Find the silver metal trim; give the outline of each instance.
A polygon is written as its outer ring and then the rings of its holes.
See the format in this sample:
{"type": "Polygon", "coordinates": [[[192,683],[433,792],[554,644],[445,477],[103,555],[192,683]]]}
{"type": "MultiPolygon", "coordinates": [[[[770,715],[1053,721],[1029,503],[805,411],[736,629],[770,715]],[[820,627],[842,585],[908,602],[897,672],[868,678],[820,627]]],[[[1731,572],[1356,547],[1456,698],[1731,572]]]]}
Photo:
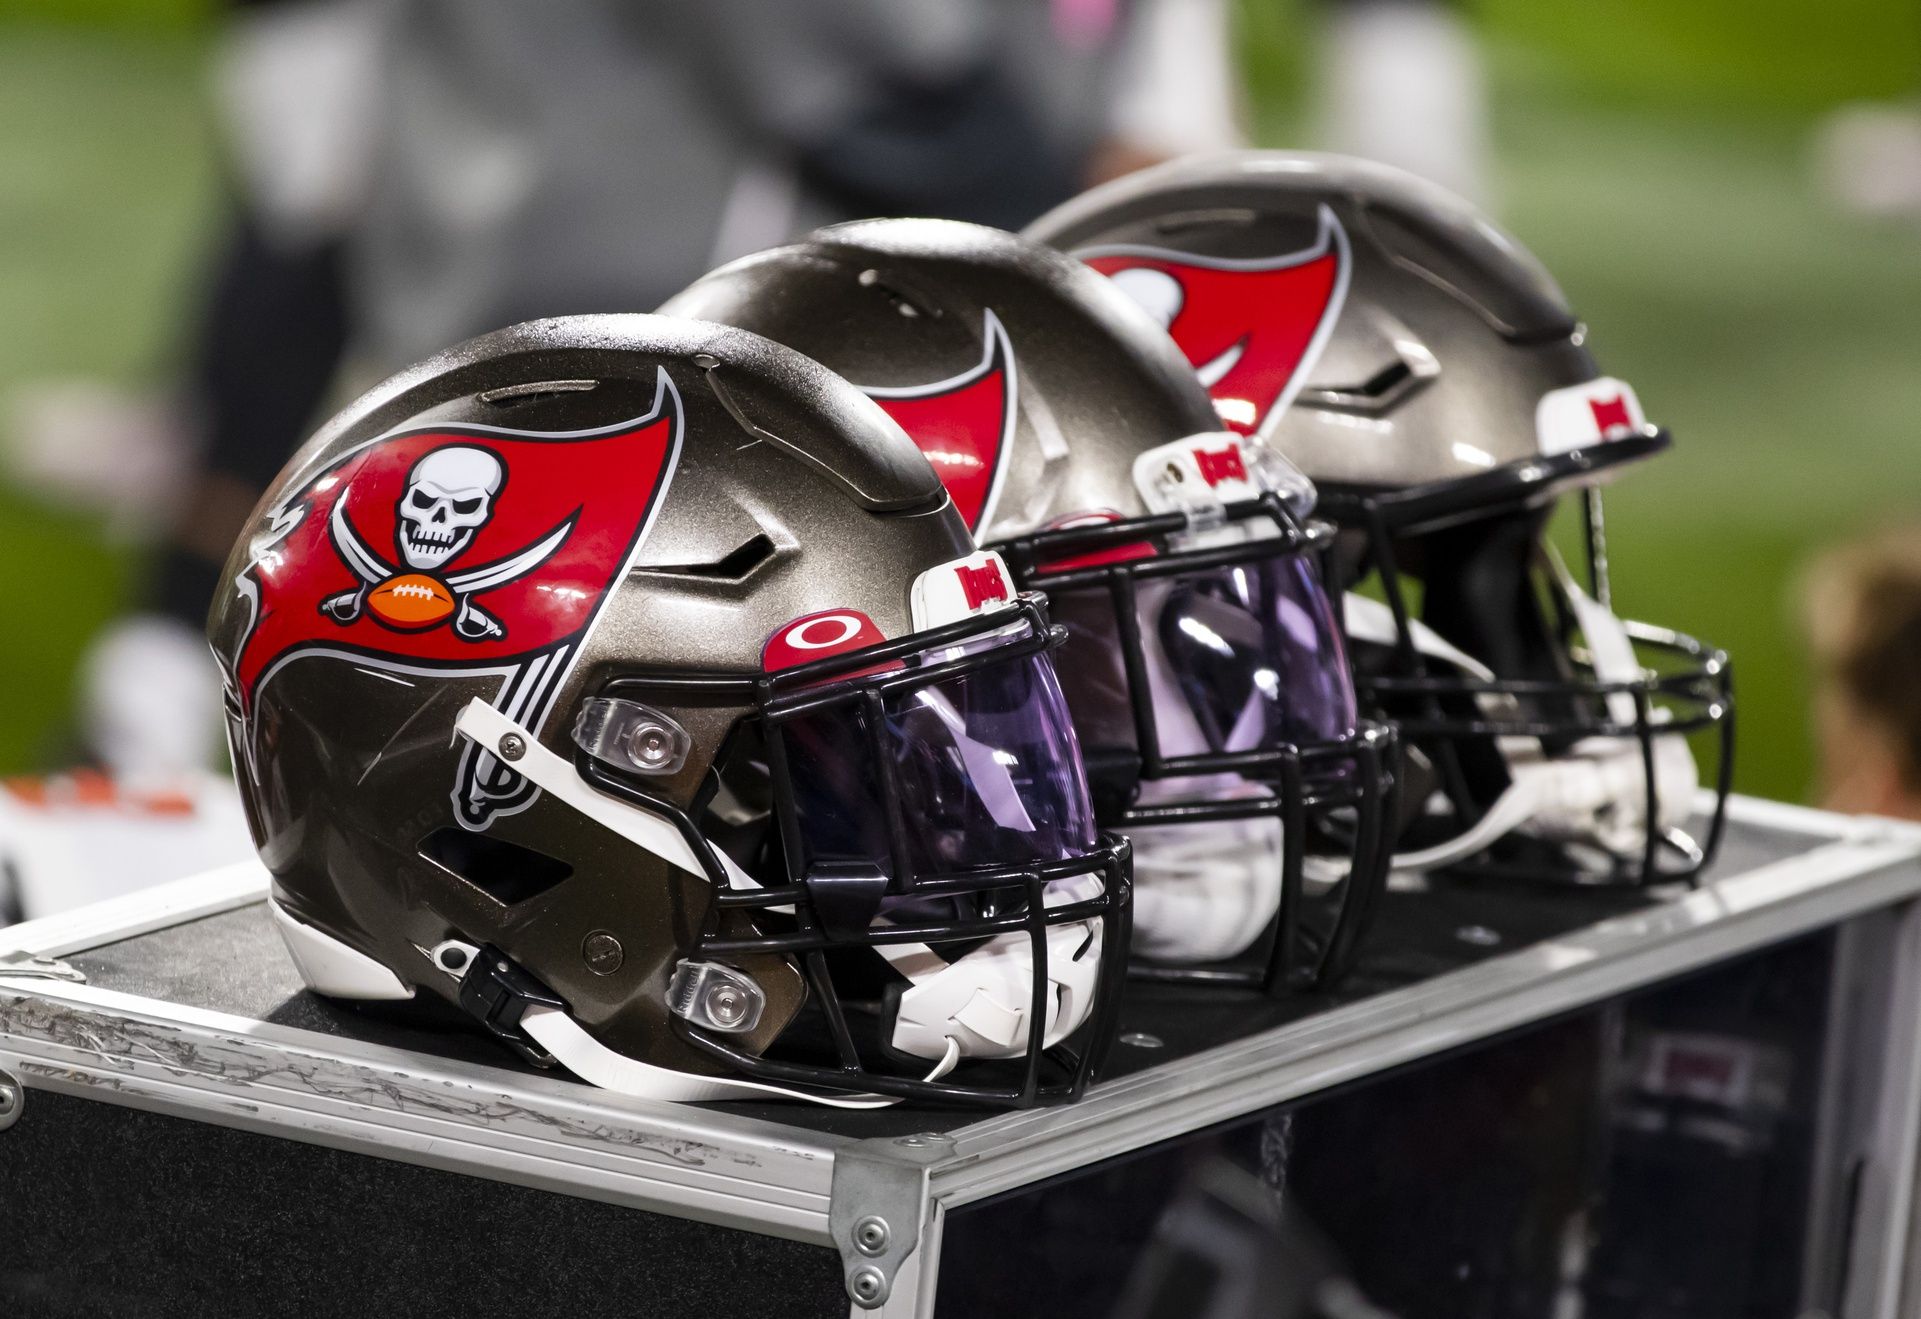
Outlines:
{"type": "Polygon", "coordinates": [[[59,957],[232,910],[266,898],[272,878],[258,861],[248,861],[42,918],[0,928],[0,951],[17,951],[39,956],[59,957]]]}
{"type": "Polygon", "coordinates": [[[15,1074],[0,1066],[0,1132],[4,1132],[16,1124],[21,1118],[25,1103],[25,1088],[15,1074]]]}
{"type": "MultiPolygon", "coordinates": [[[[910,1282],[901,1272],[917,1252],[931,1207],[927,1170],[951,1156],[953,1139],[937,1132],[891,1138],[864,1140],[842,1147],[835,1156],[830,1226],[844,1265],[846,1288],[855,1312],[884,1310],[899,1282],[910,1282]]],[[[905,1288],[910,1296],[919,1294],[917,1281],[905,1288]]]]}
{"type": "MultiPolygon", "coordinates": [[[[1751,949],[1915,897],[1921,890],[1921,829],[1837,826],[1835,817],[1822,816],[1820,835],[1853,834],[1806,853],[1704,886],[1635,916],[1612,920],[1427,981],[1097,1087],[1073,1108],[1000,1115],[956,1131],[956,1157],[933,1171],[933,1194],[949,1209],[1011,1189],[1638,988],[1751,949]]],[[[1810,832],[1792,817],[1769,811],[1768,826],[1810,832]]]]}
{"type": "Polygon", "coordinates": [[[563,1080],[465,1064],[78,985],[0,979],[0,1043],[11,1069],[30,1087],[80,1096],[828,1246],[828,1214],[835,1150],[847,1142],[733,1115],[626,1098],[563,1080]]]}

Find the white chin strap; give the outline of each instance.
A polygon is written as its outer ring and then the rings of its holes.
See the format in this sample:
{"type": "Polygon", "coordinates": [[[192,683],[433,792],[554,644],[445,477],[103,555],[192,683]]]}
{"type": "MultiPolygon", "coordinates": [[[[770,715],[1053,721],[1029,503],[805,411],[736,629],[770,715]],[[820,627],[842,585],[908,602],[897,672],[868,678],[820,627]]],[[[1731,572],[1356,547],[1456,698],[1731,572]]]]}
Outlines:
{"type": "MultiPolygon", "coordinates": [[[[1609,855],[1634,854],[1643,846],[1648,829],[1648,783],[1638,742],[1626,737],[1590,737],[1549,758],[1535,737],[1504,737],[1497,740],[1510,773],[1510,784],[1467,831],[1429,848],[1395,855],[1392,867],[1399,872],[1435,869],[1473,856],[1512,831],[1571,845],[1579,859],[1583,848],[1605,850],[1589,858],[1599,867],[1609,855]]],[[[1644,675],[1622,621],[1579,588],[1563,571],[1560,580],[1583,632],[1596,678],[1604,682],[1635,680],[1644,675]]],[[[1657,833],[1685,824],[1700,779],[1694,759],[1684,737],[1659,735],[1653,739],[1653,813],[1657,833]]],[[[1397,636],[1392,610],[1384,603],[1349,593],[1343,605],[1350,638],[1384,646],[1394,646],[1397,636]]],[[[1411,639],[1418,653],[1485,682],[1495,678],[1485,665],[1452,645],[1419,620],[1410,620],[1411,639]]],[[[1636,702],[1628,693],[1612,693],[1605,697],[1611,719],[1630,725],[1636,720],[1636,702]]],[[[1501,697],[1481,697],[1488,714],[1499,716],[1501,697]]]]}
{"type": "MultiPolygon", "coordinates": [[[[1006,1058],[1024,1053],[1028,1039],[1033,957],[1028,935],[1009,932],[948,963],[923,944],[879,945],[875,950],[912,983],[903,994],[892,1042],[896,1049],[934,1063],[925,1080],[942,1078],[965,1057],[1006,1058]]],[[[645,1099],[690,1102],[777,1096],[848,1108],[881,1107],[898,1101],[885,1096],[836,1094],[730,1077],[703,1077],[655,1066],[607,1048],[563,1010],[531,1006],[521,1018],[521,1028],[572,1073],[600,1088],[645,1099]]],[[[566,760],[543,747],[532,734],[496,709],[476,698],[457,717],[455,728],[548,794],[631,843],[679,868],[704,877],[701,858],[678,830],[657,815],[592,789],[566,760]],[[520,743],[515,757],[503,755],[501,742],[510,735],[520,743]]],[[[1055,926],[1047,934],[1050,989],[1044,1044],[1052,1047],[1083,1024],[1091,1009],[1103,950],[1098,919],[1055,926]]],[[[353,960],[379,965],[275,909],[299,964],[333,967],[324,984],[307,977],[318,991],[346,997],[403,997],[412,992],[382,967],[363,994],[337,969],[353,960]],[[347,956],[327,959],[316,955],[317,942],[337,945],[347,956]]],[[[1089,876],[1052,885],[1046,899],[1050,907],[1097,896],[1100,880],[1089,876]]],[[[759,887],[724,851],[707,848],[734,888],[759,887]]]]}
{"type": "MultiPolygon", "coordinates": [[[[1281,901],[1282,829],[1278,818],[1263,818],[1147,826],[1130,831],[1134,870],[1132,950],[1139,955],[1174,963],[1208,963],[1233,958],[1248,949],[1272,921],[1281,901]]],[[[1206,741],[1174,679],[1153,628],[1144,626],[1142,633],[1149,684],[1163,751],[1173,756],[1207,751],[1206,741]]],[[[1179,798],[1265,797],[1269,790],[1234,773],[1143,782],[1138,800],[1145,806],[1179,798]]],[[[1168,587],[1143,586],[1140,610],[1146,615],[1159,608],[1168,587]]],[[[1257,697],[1251,698],[1245,717],[1259,718],[1257,697]]]]}

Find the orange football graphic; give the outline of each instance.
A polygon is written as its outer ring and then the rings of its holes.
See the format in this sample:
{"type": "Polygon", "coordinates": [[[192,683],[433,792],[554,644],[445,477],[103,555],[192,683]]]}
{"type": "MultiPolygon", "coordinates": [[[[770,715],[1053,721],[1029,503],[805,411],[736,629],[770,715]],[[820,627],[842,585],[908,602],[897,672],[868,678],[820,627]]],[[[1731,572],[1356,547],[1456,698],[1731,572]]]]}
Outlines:
{"type": "Polygon", "coordinates": [[[378,621],[390,627],[405,631],[421,630],[443,623],[455,610],[455,600],[446,585],[430,575],[410,573],[393,577],[373,588],[367,596],[368,607],[378,621]]]}

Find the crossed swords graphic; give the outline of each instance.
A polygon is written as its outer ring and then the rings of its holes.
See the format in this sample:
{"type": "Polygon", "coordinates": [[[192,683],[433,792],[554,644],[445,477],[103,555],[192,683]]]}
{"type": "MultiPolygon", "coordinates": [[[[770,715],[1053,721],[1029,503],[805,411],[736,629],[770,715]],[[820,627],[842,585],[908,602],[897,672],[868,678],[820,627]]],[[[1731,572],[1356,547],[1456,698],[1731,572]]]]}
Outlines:
{"type": "MultiPolygon", "coordinates": [[[[537,542],[514,555],[462,572],[440,577],[458,602],[451,627],[462,640],[477,642],[505,638],[506,627],[474,602],[472,596],[507,584],[533,571],[565,542],[576,520],[572,515],[537,542]]],[[[330,538],[340,556],[362,583],[358,587],[332,595],[321,602],[320,611],[343,627],[357,620],[363,612],[368,591],[400,574],[401,570],[385,561],[359,535],[347,518],[344,498],[334,504],[329,522],[330,538]]]]}

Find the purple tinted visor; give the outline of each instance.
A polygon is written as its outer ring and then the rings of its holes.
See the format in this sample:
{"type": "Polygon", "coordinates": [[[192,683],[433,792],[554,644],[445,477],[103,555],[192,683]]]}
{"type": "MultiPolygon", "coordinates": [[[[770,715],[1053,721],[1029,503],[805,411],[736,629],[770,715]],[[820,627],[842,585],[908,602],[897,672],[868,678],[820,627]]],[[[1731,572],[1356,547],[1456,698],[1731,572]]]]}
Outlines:
{"type": "MultiPolygon", "coordinates": [[[[1143,629],[1156,643],[1203,744],[1188,751],[1236,752],[1338,739],[1354,731],[1357,719],[1356,698],[1341,633],[1311,558],[1289,555],[1151,583],[1139,596],[1143,629]]],[[[1159,735],[1164,753],[1175,754],[1174,733],[1163,720],[1159,735]]]]}
{"type": "Polygon", "coordinates": [[[1019,641],[1032,637],[1029,625],[1020,622],[1002,634],[912,657],[881,674],[870,695],[830,704],[779,721],[791,779],[802,871],[873,866],[903,884],[935,877],[1000,872],[1085,856],[1097,843],[1093,813],[1072,723],[1049,655],[1019,641]],[[942,669],[926,682],[913,681],[916,669],[942,669]]]}
{"type": "Polygon", "coordinates": [[[1335,741],[1351,736],[1357,727],[1356,698],[1341,633],[1312,557],[1287,552],[1223,566],[1142,575],[1134,587],[1131,627],[1118,626],[1114,593],[1104,584],[1050,591],[1050,607],[1070,636],[1058,659],[1081,736],[1090,750],[1138,746],[1138,726],[1130,700],[1126,650],[1137,646],[1142,679],[1151,698],[1156,748],[1163,759],[1212,754],[1236,754],[1335,741]]]}

